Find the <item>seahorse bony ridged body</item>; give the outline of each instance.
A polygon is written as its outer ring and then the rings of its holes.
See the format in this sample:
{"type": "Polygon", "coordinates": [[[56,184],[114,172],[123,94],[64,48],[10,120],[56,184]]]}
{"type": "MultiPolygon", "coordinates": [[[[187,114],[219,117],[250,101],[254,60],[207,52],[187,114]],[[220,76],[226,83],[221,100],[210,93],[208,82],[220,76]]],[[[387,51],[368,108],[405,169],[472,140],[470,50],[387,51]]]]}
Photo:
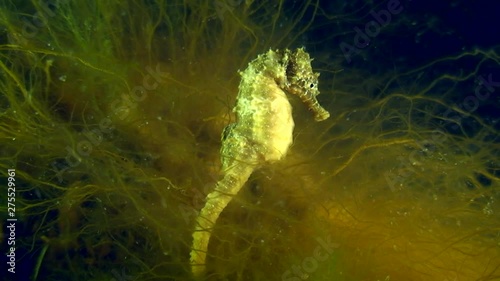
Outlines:
{"type": "Polygon", "coordinates": [[[236,123],[230,124],[223,132],[221,154],[223,178],[217,184],[215,190],[208,195],[205,205],[197,217],[191,252],[191,262],[193,274],[200,277],[204,272],[207,251],[212,229],[220,214],[245,183],[254,170],[264,164],[280,160],[284,157],[293,141],[294,122],[292,116],[292,108],[285,93],[298,96],[314,114],[317,122],[328,118],[329,113],[319,105],[316,97],[319,93],[317,86],[319,74],[313,72],[309,55],[302,49],[297,49],[294,53],[289,50],[277,51],[270,50],[250,63],[246,70],[239,73],[242,77],[234,111],[236,115],[236,123]]]}

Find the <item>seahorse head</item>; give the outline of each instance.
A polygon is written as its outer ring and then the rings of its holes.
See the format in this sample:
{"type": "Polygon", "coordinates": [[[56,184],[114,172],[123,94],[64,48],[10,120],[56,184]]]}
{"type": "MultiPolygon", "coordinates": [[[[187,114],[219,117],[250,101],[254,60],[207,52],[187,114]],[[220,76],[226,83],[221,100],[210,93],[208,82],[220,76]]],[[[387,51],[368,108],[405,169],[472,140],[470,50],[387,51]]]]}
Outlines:
{"type": "Polygon", "coordinates": [[[298,96],[314,114],[316,121],[321,121],[326,119],[329,117],[329,113],[324,108],[320,106],[316,98],[320,93],[318,87],[318,79],[320,74],[313,71],[311,64],[312,60],[307,52],[305,52],[304,48],[300,48],[293,51],[286,50],[284,57],[286,65],[286,73],[287,81],[284,89],[289,93],[298,96]]]}

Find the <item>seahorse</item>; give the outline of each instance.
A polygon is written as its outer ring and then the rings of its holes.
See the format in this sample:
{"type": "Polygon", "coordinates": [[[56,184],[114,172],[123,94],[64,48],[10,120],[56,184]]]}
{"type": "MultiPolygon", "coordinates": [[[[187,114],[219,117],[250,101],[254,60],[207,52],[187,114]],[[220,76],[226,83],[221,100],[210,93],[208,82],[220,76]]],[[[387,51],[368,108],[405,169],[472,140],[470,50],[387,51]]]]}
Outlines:
{"type": "Polygon", "coordinates": [[[329,118],[329,112],[319,105],[315,96],[319,95],[318,82],[319,73],[313,73],[310,56],[302,47],[294,51],[286,50],[271,50],[252,61],[244,71],[240,72],[241,80],[235,106],[233,110],[236,116],[236,122],[229,125],[225,128],[222,134],[221,160],[223,177],[216,185],[215,189],[207,196],[205,205],[197,216],[190,256],[191,269],[194,276],[198,278],[204,276],[206,257],[212,230],[218,218],[224,209],[244,185],[254,170],[265,164],[271,163],[281,160],[287,153],[293,141],[294,121],[292,117],[292,107],[286,94],[295,95],[313,112],[316,121],[321,121],[329,118]]]}

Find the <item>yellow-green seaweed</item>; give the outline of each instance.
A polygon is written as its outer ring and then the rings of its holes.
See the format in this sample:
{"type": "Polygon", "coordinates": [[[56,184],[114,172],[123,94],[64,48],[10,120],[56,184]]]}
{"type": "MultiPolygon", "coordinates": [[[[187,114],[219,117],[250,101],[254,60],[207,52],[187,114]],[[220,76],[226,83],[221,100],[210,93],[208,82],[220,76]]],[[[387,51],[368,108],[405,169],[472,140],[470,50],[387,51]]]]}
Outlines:
{"type": "MultiPolygon", "coordinates": [[[[294,141],[283,161],[258,168],[224,210],[213,229],[206,262],[206,280],[496,280],[499,275],[499,141],[498,104],[498,46],[467,48],[433,56],[415,53],[396,54],[407,46],[396,48],[387,42],[403,26],[409,35],[435,33],[432,19],[412,25],[411,5],[403,1],[381,32],[347,58],[339,44],[355,46],[356,26],[363,32],[375,13],[388,9],[387,3],[302,1],[116,1],[4,1],[0,6],[0,164],[2,185],[7,182],[7,169],[16,168],[16,261],[19,275],[44,280],[193,280],[189,259],[196,216],[221,176],[220,136],[225,126],[235,121],[232,112],[240,80],[238,73],[256,56],[269,50],[305,47],[314,59],[313,68],[320,73],[320,102],[331,114],[329,119],[316,124],[299,99],[290,98],[295,122],[294,141]],[[410,58],[415,55],[422,59],[417,63],[410,58]]],[[[0,205],[2,224],[6,226],[7,205],[0,205]]],[[[1,202],[6,202],[7,192],[0,193],[1,202]]],[[[3,226],[2,246],[8,234],[3,226]]]]}

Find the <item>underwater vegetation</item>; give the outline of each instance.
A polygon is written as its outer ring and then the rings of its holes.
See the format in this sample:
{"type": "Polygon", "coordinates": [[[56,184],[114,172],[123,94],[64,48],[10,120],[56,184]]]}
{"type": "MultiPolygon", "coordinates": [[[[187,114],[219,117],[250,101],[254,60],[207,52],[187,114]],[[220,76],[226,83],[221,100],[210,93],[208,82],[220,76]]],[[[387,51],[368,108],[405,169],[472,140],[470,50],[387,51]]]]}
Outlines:
{"type": "Polygon", "coordinates": [[[0,5],[0,148],[2,277],[6,280],[89,280],[96,281],[149,280],[445,280],[500,280],[500,42],[494,34],[495,4],[460,1],[344,1],[170,0],[126,1],[4,0],[0,5]],[[287,95],[294,121],[293,140],[279,159],[253,167],[253,159],[236,159],[220,153],[223,142],[235,134],[235,108],[242,72],[260,55],[273,50],[295,50],[306,49],[317,77],[318,102],[331,116],[319,123],[298,96],[287,95]],[[220,158],[252,166],[247,179],[211,225],[201,227],[196,220],[225,172],[220,158]],[[197,226],[210,231],[203,274],[193,275],[190,255],[197,226]]]}

